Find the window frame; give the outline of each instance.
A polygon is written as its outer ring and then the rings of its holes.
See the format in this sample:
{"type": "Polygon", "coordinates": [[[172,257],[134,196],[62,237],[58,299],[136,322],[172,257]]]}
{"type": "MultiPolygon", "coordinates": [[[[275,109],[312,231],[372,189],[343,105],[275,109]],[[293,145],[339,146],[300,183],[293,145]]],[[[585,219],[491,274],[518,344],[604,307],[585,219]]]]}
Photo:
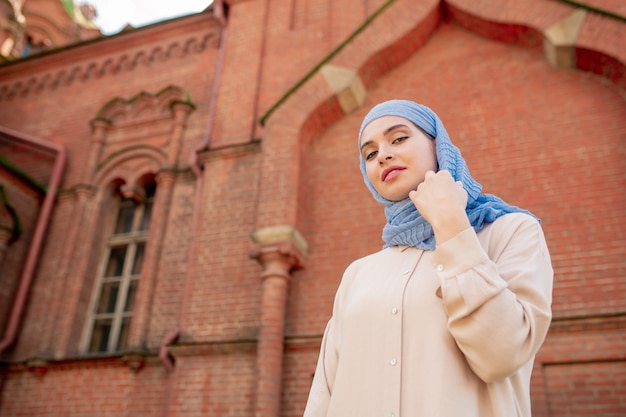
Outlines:
{"type": "Polygon", "coordinates": [[[125,197],[117,191],[114,196],[114,202],[111,212],[115,211],[109,224],[102,253],[88,309],[88,316],[86,322],[86,328],[80,350],[84,355],[102,355],[122,353],[129,350],[127,343],[130,338],[130,328],[136,309],[136,298],[143,270],[154,206],[154,192],[138,201],[125,197]],[[106,283],[119,283],[113,312],[97,312],[106,283]],[[125,252],[121,275],[117,276],[106,276],[111,257],[112,250],[117,247],[125,247],[125,252]],[[100,350],[99,346],[102,342],[96,344],[96,349],[93,349],[97,320],[110,320],[110,325],[107,337],[106,350],[100,350]],[[130,232],[115,233],[124,205],[131,205],[135,206],[130,232]],[[136,282],[135,293],[131,310],[127,312],[129,290],[133,282],[136,282]],[[141,267],[138,273],[133,273],[137,259],[138,249],[143,245],[143,254],[141,254],[141,267]],[[126,346],[120,346],[120,340],[123,336],[124,319],[129,319],[125,335],[126,339],[126,346]],[[147,225],[143,230],[139,230],[147,213],[149,217],[147,225]]]}

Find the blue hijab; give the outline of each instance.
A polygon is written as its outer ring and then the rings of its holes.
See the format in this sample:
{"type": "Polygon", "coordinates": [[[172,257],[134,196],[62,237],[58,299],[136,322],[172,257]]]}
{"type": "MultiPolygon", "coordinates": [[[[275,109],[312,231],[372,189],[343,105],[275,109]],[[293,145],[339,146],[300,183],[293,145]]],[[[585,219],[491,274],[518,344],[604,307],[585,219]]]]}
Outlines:
{"type": "MultiPolygon", "coordinates": [[[[405,118],[436,139],[438,170],[448,170],[456,182],[460,180],[468,195],[466,213],[475,232],[481,230],[485,224],[493,222],[499,217],[508,213],[521,212],[533,215],[525,210],[508,204],[496,196],[481,193],[482,186],[471,177],[467,166],[458,148],[452,144],[440,118],[428,107],[406,100],[391,100],[379,104],[372,108],[363,120],[359,133],[359,146],[364,128],[375,119],[385,116],[397,116],[405,118]]],[[[435,249],[436,244],[432,227],[421,215],[409,198],[397,202],[385,199],[375,189],[366,174],[365,162],[361,154],[360,167],[366,185],[376,200],[383,204],[387,222],[383,230],[382,237],[386,247],[401,245],[413,246],[427,250],[435,249]]]]}

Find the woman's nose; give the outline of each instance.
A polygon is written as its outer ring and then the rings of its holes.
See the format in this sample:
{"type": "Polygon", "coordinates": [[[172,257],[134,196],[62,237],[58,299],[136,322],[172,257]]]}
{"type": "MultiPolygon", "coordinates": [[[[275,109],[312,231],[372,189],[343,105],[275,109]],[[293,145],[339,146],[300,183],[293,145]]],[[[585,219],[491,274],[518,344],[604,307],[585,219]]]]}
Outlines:
{"type": "Polygon", "coordinates": [[[380,149],[378,155],[379,163],[381,164],[386,160],[390,160],[393,158],[393,154],[389,151],[385,149],[380,149]]]}

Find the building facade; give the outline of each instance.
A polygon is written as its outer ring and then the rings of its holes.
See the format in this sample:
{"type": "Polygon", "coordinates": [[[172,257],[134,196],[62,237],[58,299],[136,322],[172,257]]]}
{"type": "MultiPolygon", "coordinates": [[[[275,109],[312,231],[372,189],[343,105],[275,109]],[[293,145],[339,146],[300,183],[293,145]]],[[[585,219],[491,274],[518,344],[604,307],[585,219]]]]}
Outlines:
{"type": "Polygon", "coordinates": [[[359,171],[356,137],[360,121],[372,105],[389,98],[408,98],[428,105],[438,113],[483,189],[541,217],[555,269],[553,320],[548,337],[537,357],[532,386],[533,416],[545,417],[626,415],[626,147],[626,8],[611,0],[566,1],[372,0],[243,0],[217,1],[203,12],[104,37],[90,25],[93,10],[54,0],[0,1],[9,17],[2,23],[3,63],[0,70],[0,416],[299,416],[304,409],[323,331],[342,272],[352,260],[380,249],[384,213],[365,188],[359,171]]]}

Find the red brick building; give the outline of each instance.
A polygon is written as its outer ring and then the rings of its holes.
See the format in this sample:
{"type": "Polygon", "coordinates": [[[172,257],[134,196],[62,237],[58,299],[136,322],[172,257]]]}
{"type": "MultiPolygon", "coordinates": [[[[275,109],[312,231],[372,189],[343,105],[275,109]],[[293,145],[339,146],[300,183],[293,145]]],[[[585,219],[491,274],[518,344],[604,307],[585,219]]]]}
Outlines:
{"type": "Polygon", "coordinates": [[[626,23],[626,6],[618,0],[557,1],[393,0],[234,0],[213,4],[205,12],[103,37],[89,27],[89,8],[65,8],[56,0],[3,1],[2,43],[0,71],[0,416],[299,416],[304,408],[323,330],[342,271],[354,259],[381,248],[382,207],[369,196],[358,169],[356,135],[361,118],[373,104],[388,98],[409,98],[426,104],[437,112],[483,188],[541,216],[555,267],[553,324],[536,362],[532,390],[534,416],[626,416],[626,23]]]}

